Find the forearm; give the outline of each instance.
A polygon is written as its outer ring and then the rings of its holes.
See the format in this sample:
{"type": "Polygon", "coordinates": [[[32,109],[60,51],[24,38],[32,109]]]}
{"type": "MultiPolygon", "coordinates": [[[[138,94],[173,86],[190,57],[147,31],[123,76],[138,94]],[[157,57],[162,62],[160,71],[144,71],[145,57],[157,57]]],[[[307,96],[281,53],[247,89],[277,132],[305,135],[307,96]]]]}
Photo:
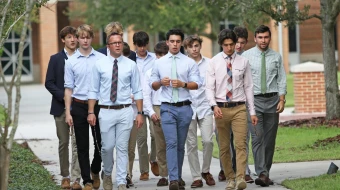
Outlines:
{"type": "Polygon", "coordinates": [[[187,89],[191,90],[195,90],[198,89],[198,84],[195,82],[188,82],[187,85],[187,89]]]}
{"type": "Polygon", "coordinates": [[[153,82],[152,84],[152,88],[156,91],[161,87],[161,82],[153,82]]]}
{"type": "Polygon", "coordinates": [[[65,93],[64,97],[65,105],[65,112],[68,114],[70,114],[71,103],[72,101],[72,96],[73,90],[68,88],[65,88],[65,93]]]}
{"type": "Polygon", "coordinates": [[[88,113],[94,113],[94,107],[96,103],[96,100],[94,99],[89,99],[88,102],[88,113]]]}
{"type": "Polygon", "coordinates": [[[280,95],[280,101],[284,101],[285,99],[285,95],[280,95]]]}
{"type": "Polygon", "coordinates": [[[137,109],[138,112],[142,112],[143,110],[143,100],[141,99],[137,100],[135,100],[137,109]]]}

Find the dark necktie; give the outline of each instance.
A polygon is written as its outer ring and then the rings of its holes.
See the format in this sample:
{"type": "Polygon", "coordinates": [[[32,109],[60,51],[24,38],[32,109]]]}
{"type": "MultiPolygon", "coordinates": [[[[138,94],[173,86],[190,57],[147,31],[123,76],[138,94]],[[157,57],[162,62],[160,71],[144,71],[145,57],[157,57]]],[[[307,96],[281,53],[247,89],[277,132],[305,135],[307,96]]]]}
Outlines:
{"type": "Polygon", "coordinates": [[[267,89],[266,86],[267,88],[266,84],[267,86],[266,77],[266,67],[265,54],[263,51],[261,54],[261,93],[264,94],[265,94],[267,89]]]}
{"type": "Polygon", "coordinates": [[[114,61],[112,75],[112,80],[111,89],[110,98],[112,102],[115,102],[117,98],[117,93],[118,77],[118,67],[117,62],[118,62],[116,58],[114,61]]]}

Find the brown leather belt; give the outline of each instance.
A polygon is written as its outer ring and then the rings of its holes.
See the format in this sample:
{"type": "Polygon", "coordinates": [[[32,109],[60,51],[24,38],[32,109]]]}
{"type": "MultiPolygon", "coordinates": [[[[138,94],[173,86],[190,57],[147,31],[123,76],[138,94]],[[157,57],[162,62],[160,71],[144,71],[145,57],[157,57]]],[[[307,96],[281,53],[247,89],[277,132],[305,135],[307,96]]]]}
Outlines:
{"type": "MultiPolygon", "coordinates": [[[[84,104],[88,104],[88,100],[82,100],[74,98],[73,97],[73,101],[84,104]]],[[[98,103],[98,100],[97,100],[95,105],[99,104],[98,103]]]]}
{"type": "Polygon", "coordinates": [[[120,109],[125,108],[130,106],[132,104],[123,104],[121,105],[112,105],[108,106],[104,105],[100,105],[100,108],[107,109],[120,109]]]}
{"type": "Polygon", "coordinates": [[[174,106],[179,107],[186,105],[190,105],[191,103],[192,102],[188,100],[186,101],[174,103],[162,102],[162,104],[166,104],[174,106]]]}
{"type": "Polygon", "coordinates": [[[217,102],[218,107],[229,108],[234,107],[245,104],[245,102],[217,102]]]}
{"type": "Polygon", "coordinates": [[[255,95],[253,96],[257,96],[269,98],[277,95],[277,92],[272,92],[274,93],[270,93],[260,94],[255,95]]]}

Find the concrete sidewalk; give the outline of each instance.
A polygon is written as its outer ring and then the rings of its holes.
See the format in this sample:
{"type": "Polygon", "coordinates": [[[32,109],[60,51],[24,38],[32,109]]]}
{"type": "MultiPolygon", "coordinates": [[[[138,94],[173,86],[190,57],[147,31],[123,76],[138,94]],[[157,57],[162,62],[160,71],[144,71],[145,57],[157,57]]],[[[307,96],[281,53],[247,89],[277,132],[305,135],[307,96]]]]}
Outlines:
{"type": "MultiPolygon", "coordinates": [[[[59,174],[58,153],[58,141],[53,117],[49,113],[51,96],[44,87],[43,85],[26,85],[21,87],[22,89],[22,97],[20,111],[19,127],[15,136],[18,141],[23,140],[27,140],[29,145],[35,154],[43,161],[48,161],[49,164],[44,166],[54,177],[57,183],[60,183],[61,177],[59,174]]],[[[316,176],[326,173],[331,162],[332,161],[319,161],[315,162],[287,163],[274,164],[271,170],[271,178],[275,184],[265,189],[268,190],[287,189],[280,185],[283,180],[287,179],[316,176]]],[[[168,189],[168,187],[156,187],[156,184],[159,178],[150,174],[150,180],[145,182],[143,181],[139,181],[139,170],[138,153],[136,157],[133,170],[134,176],[133,181],[136,185],[132,189],[148,190],[155,189],[162,190],[168,189]]],[[[204,187],[199,189],[225,189],[226,183],[217,181],[217,176],[219,172],[219,159],[212,158],[211,172],[216,181],[216,186],[210,187],[204,184],[204,187]]],[[[192,179],[187,158],[187,155],[185,157],[183,168],[183,179],[187,184],[186,189],[191,189],[190,186],[192,179]]],[[[6,103],[7,101],[3,88],[0,88],[0,103],[6,103]]],[[[247,189],[264,189],[254,184],[250,184],[247,189]]],[[[334,161],[334,163],[339,166],[340,164],[340,160],[334,161]]],[[[91,146],[90,155],[93,154],[93,146],[91,146]]],[[[252,172],[254,172],[254,165],[250,166],[252,172]]],[[[199,155],[202,159],[202,154],[200,151],[199,155]]],[[[115,175],[115,168],[112,174],[115,175]]]]}

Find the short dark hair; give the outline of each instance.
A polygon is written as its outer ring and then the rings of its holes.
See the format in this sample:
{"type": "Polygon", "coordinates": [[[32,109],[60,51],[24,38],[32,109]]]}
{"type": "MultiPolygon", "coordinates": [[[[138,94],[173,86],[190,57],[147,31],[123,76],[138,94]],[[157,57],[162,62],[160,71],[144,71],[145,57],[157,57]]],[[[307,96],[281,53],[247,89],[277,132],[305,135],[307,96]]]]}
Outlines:
{"type": "Polygon", "coordinates": [[[181,36],[181,39],[183,42],[184,38],[184,32],[183,34],[182,30],[178,29],[170,29],[166,34],[166,40],[169,40],[170,35],[177,35],[181,36]]]}
{"type": "Polygon", "coordinates": [[[113,32],[107,36],[106,41],[107,46],[108,45],[110,37],[113,36],[118,35],[122,37],[120,33],[114,32],[113,32]]]}
{"type": "Polygon", "coordinates": [[[133,44],[136,45],[140,47],[142,46],[146,46],[149,42],[149,37],[147,33],[143,31],[139,31],[139,32],[134,33],[133,38],[133,44]]]}
{"type": "Polygon", "coordinates": [[[168,53],[169,49],[169,48],[166,43],[165,41],[161,41],[157,43],[154,48],[154,51],[156,55],[164,55],[168,53]]]}
{"type": "Polygon", "coordinates": [[[248,32],[246,28],[244,27],[238,26],[234,28],[233,31],[236,35],[238,39],[239,38],[243,38],[247,40],[248,40],[248,32]]]}
{"type": "Polygon", "coordinates": [[[128,56],[130,55],[130,45],[129,47],[128,43],[124,42],[123,45],[123,55],[127,57],[128,56]]]}
{"type": "Polygon", "coordinates": [[[262,33],[269,32],[269,36],[271,36],[271,32],[269,27],[264,25],[261,25],[257,27],[255,31],[255,38],[257,34],[262,33]]]}
{"type": "Polygon", "coordinates": [[[185,49],[186,48],[189,46],[193,46],[191,45],[195,42],[193,41],[197,41],[200,45],[202,45],[202,41],[203,41],[199,36],[195,35],[191,35],[187,37],[186,37],[183,44],[185,49]]]}
{"type": "Polygon", "coordinates": [[[235,33],[232,30],[228,29],[224,29],[219,33],[218,38],[218,44],[222,46],[223,43],[225,39],[230,39],[235,43],[237,42],[237,38],[235,33]]]}
{"type": "Polygon", "coordinates": [[[60,31],[59,36],[62,40],[63,39],[69,34],[71,34],[75,36],[76,36],[76,28],[71,26],[66,26],[60,31]]]}

